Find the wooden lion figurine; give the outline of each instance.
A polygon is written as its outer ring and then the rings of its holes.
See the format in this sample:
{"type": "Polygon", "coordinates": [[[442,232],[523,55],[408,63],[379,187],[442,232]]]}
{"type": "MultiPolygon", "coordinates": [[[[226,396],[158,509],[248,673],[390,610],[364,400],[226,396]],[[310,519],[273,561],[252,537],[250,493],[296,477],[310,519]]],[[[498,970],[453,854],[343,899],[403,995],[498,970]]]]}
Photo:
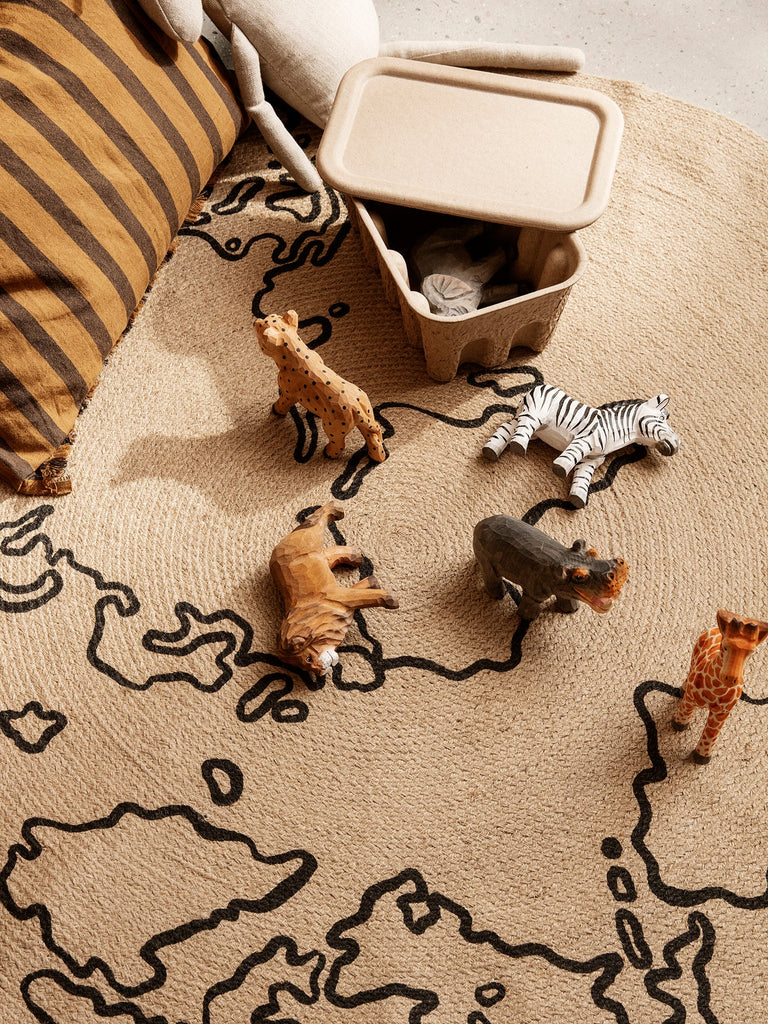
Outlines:
{"type": "Polygon", "coordinates": [[[296,311],[290,310],[283,316],[274,314],[255,320],[254,325],[261,350],[276,362],[278,369],[278,383],[279,395],[272,408],[277,415],[286,415],[295,404],[300,404],[307,410],[320,418],[329,441],[324,450],[329,459],[343,455],[347,434],[356,426],[365,440],[369,456],[376,462],[383,462],[387,456],[380,425],[376,421],[371,404],[365,392],[328,368],[318,353],[307,347],[298,335],[298,317],[296,311]]]}
{"type": "Polygon", "coordinates": [[[284,661],[316,676],[323,676],[340,661],[337,651],[353,621],[355,610],[374,607],[398,608],[398,600],[371,575],[350,586],[339,584],[332,570],[338,565],[359,566],[363,563],[363,553],[357,547],[336,545],[324,547],[324,535],[329,522],[341,519],[344,515],[343,507],[334,502],[329,502],[312,513],[274,548],[270,560],[270,573],[283,601],[285,612],[280,631],[279,654],[284,661]]]}

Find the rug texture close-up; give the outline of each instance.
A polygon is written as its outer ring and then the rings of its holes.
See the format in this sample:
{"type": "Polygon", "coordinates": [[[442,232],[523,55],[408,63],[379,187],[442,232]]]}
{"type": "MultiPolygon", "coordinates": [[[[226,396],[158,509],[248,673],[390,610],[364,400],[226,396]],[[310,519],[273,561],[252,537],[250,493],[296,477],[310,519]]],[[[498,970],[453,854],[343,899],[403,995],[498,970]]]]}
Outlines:
{"type": "MultiPolygon", "coordinates": [[[[746,662],[744,689],[704,767],[690,759],[707,716],[699,709],[686,732],[671,727],[697,636],[715,626],[718,609],[768,620],[766,413],[768,402],[768,142],[737,123],[634,84],[581,75],[545,78],[598,90],[617,102],[626,123],[608,208],[580,237],[590,261],[542,352],[516,348],[498,369],[466,365],[447,384],[432,380],[349,222],[345,198],[329,187],[311,196],[298,189],[252,126],[235,141],[194,220],[187,222],[80,416],[67,468],[73,492],[52,497],[2,492],[0,503],[0,1021],[88,1024],[105,1019],[143,1024],[418,1024],[752,1022],[768,1019],[765,959],[768,937],[768,643],[746,662]],[[669,459],[643,447],[620,448],[596,473],[587,507],[576,511],[542,441],[489,462],[481,448],[532,386],[543,381],[592,406],[665,393],[680,449],[669,459]],[[361,548],[364,564],[334,570],[347,587],[373,573],[400,605],[358,610],[328,676],[316,680],[276,655],[283,608],[268,567],[272,551],[312,510],[334,500],[343,510],[325,542],[361,548]],[[472,551],[474,524],[500,512],[525,520],[569,547],[577,540],[629,566],[628,580],[610,610],[519,618],[514,585],[499,602],[487,596],[472,551]],[[299,407],[276,417],[277,370],[258,346],[253,319],[294,309],[301,337],[337,373],[366,391],[384,433],[387,460],[372,462],[357,431],[340,459],[325,458],[321,420],[299,407]]],[[[293,136],[314,156],[320,131],[294,118],[293,136]]]]}

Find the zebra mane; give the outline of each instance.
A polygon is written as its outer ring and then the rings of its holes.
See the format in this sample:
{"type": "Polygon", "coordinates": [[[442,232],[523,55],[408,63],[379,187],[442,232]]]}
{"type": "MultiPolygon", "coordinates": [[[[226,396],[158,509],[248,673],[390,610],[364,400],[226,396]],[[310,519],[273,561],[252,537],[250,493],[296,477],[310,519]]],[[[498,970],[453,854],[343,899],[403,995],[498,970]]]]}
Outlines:
{"type": "Polygon", "coordinates": [[[646,399],[623,399],[605,403],[599,406],[597,410],[616,410],[633,406],[639,407],[645,403],[646,399]]]}

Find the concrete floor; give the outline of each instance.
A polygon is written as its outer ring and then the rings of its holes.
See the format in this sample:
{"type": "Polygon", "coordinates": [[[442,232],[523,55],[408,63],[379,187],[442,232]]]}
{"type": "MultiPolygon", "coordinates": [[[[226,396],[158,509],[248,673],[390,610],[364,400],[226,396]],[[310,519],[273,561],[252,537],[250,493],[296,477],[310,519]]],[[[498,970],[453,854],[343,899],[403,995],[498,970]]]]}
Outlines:
{"type": "Polygon", "coordinates": [[[564,45],[581,48],[586,55],[585,73],[641,82],[658,91],[719,112],[750,127],[768,138],[768,0],[529,0],[524,4],[509,0],[374,0],[380,23],[382,39],[464,39],[564,45]]]}

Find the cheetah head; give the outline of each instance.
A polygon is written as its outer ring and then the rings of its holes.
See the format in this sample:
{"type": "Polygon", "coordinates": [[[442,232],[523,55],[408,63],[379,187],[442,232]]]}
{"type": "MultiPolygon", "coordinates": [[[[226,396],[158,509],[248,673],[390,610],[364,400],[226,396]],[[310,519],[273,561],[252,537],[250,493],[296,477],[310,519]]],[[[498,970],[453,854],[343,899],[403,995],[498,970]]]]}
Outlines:
{"type": "Polygon", "coordinates": [[[274,358],[275,354],[290,340],[295,340],[297,336],[298,316],[294,310],[288,310],[284,316],[277,314],[270,314],[263,318],[255,319],[254,326],[260,348],[265,354],[274,358]]]}

